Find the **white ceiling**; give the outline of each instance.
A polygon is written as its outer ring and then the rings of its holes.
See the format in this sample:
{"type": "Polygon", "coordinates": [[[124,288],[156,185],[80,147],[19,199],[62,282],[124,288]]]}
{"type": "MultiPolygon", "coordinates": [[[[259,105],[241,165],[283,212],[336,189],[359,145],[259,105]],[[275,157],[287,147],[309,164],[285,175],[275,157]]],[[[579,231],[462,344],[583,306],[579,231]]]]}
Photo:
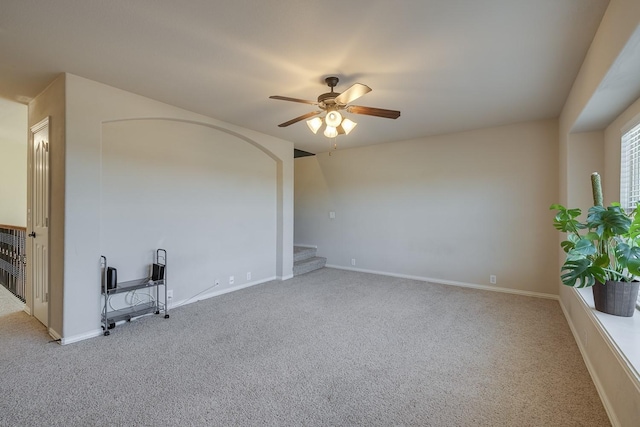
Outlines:
{"type": "Polygon", "coordinates": [[[0,98],[26,103],[35,96],[60,72],[69,72],[253,130],[293,141],[297,148],[316,153],[329,150],[330,140],[319,134],[314,136],[302,121],[284,129],[276,125],[313,110],[313,106],[267,99],[272,94],[313,100],[328,89],[322,80],[331,74],[339,77],[338,93],[357,81],[374,89],[355,104],[402,111],[401,118],[394,120],[358,115],[349,117],[360,124],[350,135],[337,137],[342,148],[394,141],[558,116],[605,10],[609,0],[327,0],[323,1],[273,0],[135,0],[2,0],[0,7],[0,98]]]}

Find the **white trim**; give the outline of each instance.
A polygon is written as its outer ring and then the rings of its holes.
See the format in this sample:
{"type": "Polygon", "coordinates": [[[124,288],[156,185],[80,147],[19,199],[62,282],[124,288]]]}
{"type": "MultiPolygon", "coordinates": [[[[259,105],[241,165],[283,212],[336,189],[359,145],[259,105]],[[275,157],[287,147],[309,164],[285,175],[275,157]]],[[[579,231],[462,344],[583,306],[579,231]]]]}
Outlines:
{"type": "Polygon", "coordinates": [[[478,289],[483,290],[500,292],[547,299],[560,300],[558,295],[505,288],[504,288],[468,283],[446,280],[394,273],[371,270],[346,267],[328,264],[325,267],[351,271],[375,274],[421,281],[439,284],[478,289]]]}
{"type": "MultiPolygon", "coordinates": [[[[61,344],[64,345],[69,344],[103,335],[104,335],[104,330],[102,328],[91,331],[77,335],[67,338],[61,338],[58,336],[53,334],[50,328],[50,333],[54,338],[59,339],[61,344]]],[[[132,317],[134,318],[127,320],[121,320],[115,323],[116,327],[124,324],[130,322],[136,321],[142,318],[155,315],[155,313],[146,313],[139,316],[132,317]]]]}
{"type": "Polygon", "coordinates": [[[236,291],[264,283],[276,280],[276,276],[274,276],[269,278],[255,281],[232,287],[233,288],[227,288],[207,293],[202,293],[187,299],[185,299],[169,305],[169,310],[200,301],[228,293],[236,291]]]}
{"type": "Polygon", "coordinates": [[[76,335],[70,337],[60,338],[60,344],[65,345],[81,341],[87,339],[92,338],[103,335],[103,331],[102,328],[76,335]]]}
{"type": "Polygon", "coordinates": [[[50,336],[56,340],[56,341],[61,340],[61,336],[56,331],[51,328],[48,328],[48,332],[50,336]]]}
{"type": "MultiPolygon", "coordinates": [[[[104,330],[102,328],[73,336],[66,338],[57,338],[63,346],[64,345],[69,344],[88,339],[104,335],[104,330]]],[[[152,313],[147,313],[142,315],[135,317],[129,320],[122,320],[115,323],[116,327],[124,324],[130,322],[136,321],[141,318],[154,315],[156,314],[152,313]]],[[[50,334],[56,339],[56,335],[55,337],[50,330],[50,334]]]]}
{"type": "Polygon", "coordinates": [[[277,276],[276,279],[281,281],[285,281],[290,279],[294,277],[294,275],[292,274],[290,274],[286,276],[277,276]]]}
{"type": "Polygon", "coordinates": [[[622,126],[621,127],[621,131],[620,133],[621,137],[635,127],[640,123],[640,113],[639,113],[629,120],[622,126]]]}
{"type": "MultiPolygon", "coordinates": [[[[635,368],[633,363],[628,358],[616,342],[611,333],[604,325],[599,316],[611,316],[609,314],[597,312],[586,300],[584,296],[579,289],[574,288],[573,290],[577,295],[582,307],[586,311],[589,318],[593,323],[610,350],[615,356],[619,363],[623,368],[628,377],[630,378],[639,394],[640,392],[640,374],[635,368]]],[[[635,321],[634,317],[628,318],[615,316],[617,320],[624,320],[635,321]]]]}
{"type": "Polygon", "coordinates": [[[23,311],[30,316],[31,316],[31,309],[28,304],[25,303],[24,306],[23,311]]]}
{"type": "Polygon", "coordinates": [[[640,184],[638,180],[640,176],[640,123],[638,123],[626,132],[622,134],[620,142],[620,201],[625,210],[629,212],[634,209],[639,199],[638,193],[640,184]]]}
{"type": "Polygon", "coordinates": [[[293,247],[302,247],[309,248],[318,249],[318,247],[317,245],[301,244],[294,243],[293,247]]]}
{"type": "MultiPolygon", "coordinates": [[[[621,425],[613,409],[606,393],[585,348],[568,312],[561,299],[559,299],[560,305],[571,331],[578,346],[580,352],[600,398],[611,423],[613,427],[617,427],[621,425]]],[[[596,329],[600,329],[596,324],[596,329]]],[[[590,317],[593,320],[592,314],[590,317]]],[[[581,305],[585,308],[584,304],[581,305]]]]}

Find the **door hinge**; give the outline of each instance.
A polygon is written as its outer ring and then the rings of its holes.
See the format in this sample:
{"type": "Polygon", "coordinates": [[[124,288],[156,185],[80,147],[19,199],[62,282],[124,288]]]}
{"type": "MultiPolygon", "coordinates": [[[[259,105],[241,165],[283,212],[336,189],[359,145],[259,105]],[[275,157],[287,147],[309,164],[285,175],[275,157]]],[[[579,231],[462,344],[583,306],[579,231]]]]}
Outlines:
{"type": "Polygon", "coordinates": [[[47,227],[48,229],[49,225],[49,218],[47,218],[49,217],[45,218],[45,227],[47,227]]]}
{"type": "Polygon", "coordinates": [[[45,293],[44,297],[44,301],[42,302],[48,303],[49,301],[49,296],[48,291],[47,293],[45,293]]]}

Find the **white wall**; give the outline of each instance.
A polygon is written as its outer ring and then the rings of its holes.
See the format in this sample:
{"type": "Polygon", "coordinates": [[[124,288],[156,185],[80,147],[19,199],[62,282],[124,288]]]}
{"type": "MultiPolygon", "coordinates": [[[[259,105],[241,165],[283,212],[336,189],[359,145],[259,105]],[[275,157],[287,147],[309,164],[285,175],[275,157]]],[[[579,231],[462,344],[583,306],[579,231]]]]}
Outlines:
{"type": "Polygon", "coordinates": [[[554,119],[353,149],[345,149],[295,160],[295,243],[318,245],[318,255],[328,257],[328,264],[351,268],[351,259],[356,259],[356,268],[466,284],[490,286],[489,275],[497,275],[496,287],[518,291],[557,295],[556,245],[557,235],[551,224],[553,213],[547,208],[558,201],[558,127],[554,119]],[[335,211],[336,219],[329,219],[329,211],[335,211]]]}
{"type": "Polygon", "coordinates": [[[102,253],[108,258],[109,265],[118,268],[118,281],[147,277],[156,248],[167,249],[168,257],[169,289],[173,290],[175,302],[183,301],[213,289],[215,279],[221,280],[216,292],[230,287],[229,276],[234,276],[236,286],[247,282],[268,280],[276,278],[276,214],[277,210],[276,175],[277,163],[263,152],[231,135],[203,125],[168,120],[128,120],[103,124],[101,163],[100,241],[102,253]],[[246,280],[246,272],[252,272],[252,280],[246,280]]]}
{"type": "Polygon", "coordinates": [[[27,204],[26,197],[27,175],[27,137],[28,109],[26,105],[0,100],[0,158],[2,159],[0,167],[0,224],[26,227],[26,214],[27,204]]]}
{"type": "MultiPolygon", "coordinates": [[[[254,271],[253,283],[274,277],[291,277],[293,260],[293,143],[244,129],[70,74],[64,74],[30,105],[30,123],[36,123],[47,115],[53,115],[52,126],[53,137],[57,142],[56,155],[64,158],[55,161],[51,171],[53,191],[51,241],[61,247],[52,263],[51,299],[60,302],[60,313],[56,306],[51,323],[64,344],[100,334],[100,255],[106,252],[111,261],[114,243],[100,233],[114,226],[113,222],[102,223],[103,178],[106,191],[118,186],[127,203],[136,200],[135,192],[150,188],[138,182],[132,186],[121,186],[113,169],[120,163],[112,156],[122,156],[126,149],[112,147],[103,152],[103,137],[107,138],[107,147],[122,120],[158,119],[174,135],[188,136],[187,146],[194,149],[204,149],[208,157],[218,150],[224,153],[228,162],[244,171],[254,166],[258,169],[247,181],[240,182],[235,171],[229,175],[232,186],[227,190],[242,195],[252,194],[252,201],[235,198],[237,203],[224,216],[227,220],[232,212],[243,212],[245,219],[261,213],[269,224],[264,231],[249,226],[239,234],[227,233],[214,243],[221,248],[232,248],[237,255],[239,243],[258,241],[256,246],[247,244],[242,258],[247,264],[228,266],[235,269],[236,285],[246,283],[246,271],[254,271]],[[248,209],[258,208],[267,210],[245,214],[242,205],[248,209]],[[258,185],[251,190],[245,187],[246,183],[258,185]],[[57,223],[54,218],[63,218],[64,224],[57,223]],[[265,182],[255,183],[259,178],[264,178],[265,182]],[[63,133],[59,139],[56,129],[63,133]],[[268,187],[266,195],[260,193],[268,187]]],[[[184,253],[185,238],[178,242],[176,236],[156,228],[167,225],[168,217],[164,216],[147,227],[156,227],[155,240],[151,241],[151,228],[145,228],[146,237],[136,236],[128,243],[146,253],[137,256],[147,264],[151,253],[161,242],[177,249],[169,252],[170,272],[189,272],[191,279],[231,273],[211,260],[211,253],[207,253],[200,264],[193,261],[194,252],[184,253]]],[[[177,209],[181,200],[177,187],[172,187],[166,203],[170,207],[172,225],[188,226],[196,210],[208,205],[191,194],[186,202],[197,204],[184,210],[177,209]]],[[[194,155],[187,150],[188,155],[172,159],[183,168],[176,172],[181,183],[189,182],[187,174],[196,171],[194,155]]],[[[123,137],[136,139],[142,130],[135,122],[124,126],[123,137]]],[[[159,163],[165,162],[170,154],[165,151],[151,168],[154,177],[167,181],[159,171],[159,163]]],[[[133,265],[122,261],[125,275],[140,273],[133,265]]],[[[200,283],[188,289],[174,288],[178,296],[190,294],[200,283]]],[[[198,173],[193,182],[202,191],[200,179],[209,177],[198,173]]],[[[195,242],[200,255],[205,246],[204,237],[195,242]]],[[[149,142],[141,142],[131,149],[133,155],[149,142]]],[[[180,277],[174,274],[175,286],[181,286],[180,277]]],[[[168,141],[161,142],[162,149],[170,149],[168,141]]],[[[205,224],[207,218],[199,218],[197,225],[205,224]]],[[[122,216],[116,221],[127,222],[122,216]]],[[[227,201],[234,199],[227,193],[227,201]]]]}

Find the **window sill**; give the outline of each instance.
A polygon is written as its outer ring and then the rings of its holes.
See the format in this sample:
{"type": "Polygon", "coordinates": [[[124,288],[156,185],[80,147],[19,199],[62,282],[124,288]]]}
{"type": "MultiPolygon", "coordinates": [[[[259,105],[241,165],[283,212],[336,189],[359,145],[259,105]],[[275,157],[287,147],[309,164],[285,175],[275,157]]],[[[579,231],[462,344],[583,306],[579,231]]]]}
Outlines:
{"type": "Polygon", "coordinates": [[[592,288],[574,288],[587,307],[591,309],[591,314],[603,335],[617,351],[620,358],[635,377],[636,381],[640,383],[640,312],[636,311],[633,317],[625,317],[615,316],[600,312],[595,309],[592,291],[592,288]]]}

